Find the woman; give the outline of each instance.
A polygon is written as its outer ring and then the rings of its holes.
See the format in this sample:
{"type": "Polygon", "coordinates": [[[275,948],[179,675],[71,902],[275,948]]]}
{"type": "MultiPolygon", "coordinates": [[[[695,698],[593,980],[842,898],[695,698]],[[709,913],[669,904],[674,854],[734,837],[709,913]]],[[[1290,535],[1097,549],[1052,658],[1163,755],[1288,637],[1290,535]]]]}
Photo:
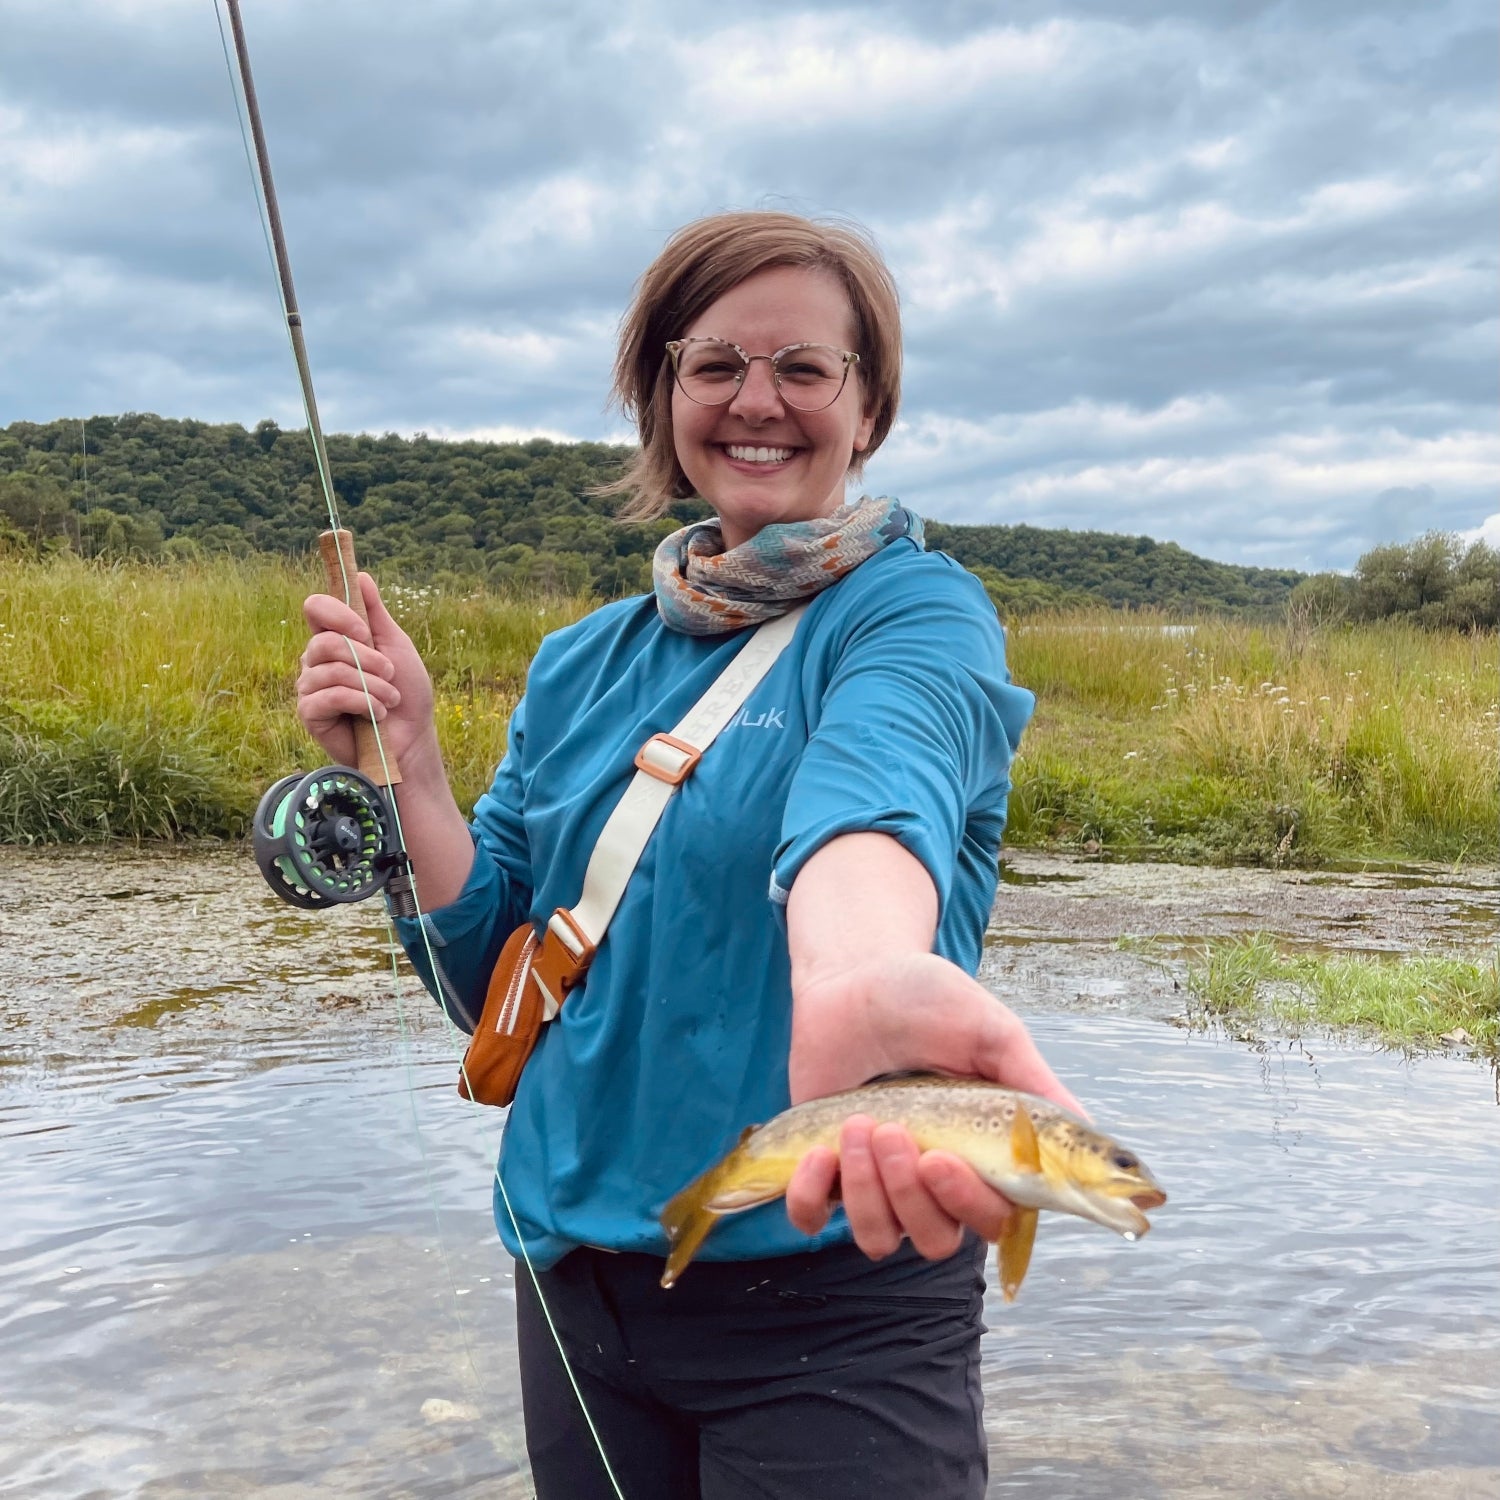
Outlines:
{"type": "Polygon", "coordinates": [[[373,635],[341,601],[314,595],[298,702],[304,724],[335,759],[353,753],[346,716],[367,711],[345,634],[357,641],[382,732],[404,768],[398,803],[444,985],[434,984],[415,923],[402,933],[415,963],[461,1024],[471,1027],[504,936],[577,901],[587,859],[647,737],[672,727],[714,681],[757,623],[809,600],[792,642],[667,807],[592,965],[527,1065],[505,1132],[495,1218],[507,1246],[537,1269],[517,1276],[518,1332],[528,1446],[540,1497],[980,1497],[987,1474],[977,1363],[985,1244],[1004,1228],[1009,1206],[955,1156],[919,1151],[904,1128],[850,1118],[837,1154],[816,1149],[801,1163],[786,1200],[724,1221],[678,1286],[662,1291],[662,1204],[753,1125],[787,1107],[907,1067],[985,1076],[1075,1106],[1013,1015],[973,979],[994,891],[1010,764],[1032,698],[1009,684],[996,615],[976,581],[945,557],[923,552],[920,520],[890,500],[844,505],[846,481],[889,433],[899,397],[900,333],[895,286],[874,248],[856,233],[779,212],[720,214],[680,230],[644,276],[622,328],[615,391],[640,428],[641,451],[624,480],[636,516],[661,514],[675,497],[701,496],[716,519],[677,531],[657,551],[655,594],[611,603],[542,643],[510,726],[509,751],[469,828],[450,795],[435,735],[429,679],[414,649],[362,575],[373,635]],[[598,1440],[592,1437],[545,1319],[554,1321],[598,1440]]]}

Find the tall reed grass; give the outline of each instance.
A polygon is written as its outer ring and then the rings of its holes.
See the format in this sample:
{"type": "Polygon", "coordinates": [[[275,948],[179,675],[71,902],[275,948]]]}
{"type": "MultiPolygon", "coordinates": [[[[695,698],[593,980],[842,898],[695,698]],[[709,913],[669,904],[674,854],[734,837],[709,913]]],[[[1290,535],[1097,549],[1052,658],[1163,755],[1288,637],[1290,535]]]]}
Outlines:
{"type": "MultiPolygon", "coordinates": [[[[1352,857],[1500,860],[1500,668],[1495,639],[1377,625],[1326,632],[1099,612],[1028,618],[1008,635],[1013,675],[1038,693],[1038,713],[1024,740],[1011,805],[1010,842],[1150,851],[1185,859],[1312,863],[1352,857]]],[[[0,558],[0,842],[232,835],[243,832],[261,790],[289,770],[322,762],[291,712],[298,659],[306,638],[300,601],[321,583],[319,568],[266,557],[154,565],[0,558]]],[[[485,788],[504,749],[506,725],[540,638],[588,610],[589,600],[469,593],[385,584],[385,597],[424,655],[437,687],[439,733],[462,806],[485,788]]]]}
{"type": "MultiPolygon", "coordinates": [[[[174,565],[104,564],[62,555],[39,562],[0,557],[0,843],[242,834],[266,785],[299,766],[311,769],[326,759],[300,728],[293,710],[298,660],[307,637],[300,602],[322,583],[320,568],[272,558],[218,559],[174,565]]],[[[460,800],[478,797],[504,751],[506,723],[524,684],[526,668],[544,634],[586,612],[587,600],[490,597],[388,585],[386,601],[422,650],[434,676],[440,735],[460,800]]]]}
{"type": "Polygon", "coordinates": [[[1010,657],[1015,679],[1037,691],[1039,709],[1022,748],[1008,836],[1012,842],[1095,844],[1105,848],[1144,848],[1188,858],[1237,858],[1273,863],[1317,863],[1339,858],[1398,857],[1493,862],[1500,857],[1500,657],[1495,636],[1432,632],[1396,623],[1314,631],[1209,619],[1184,624],[1161,617],[1102,615],[1031,618],[1009,633],[1010,657]]]}

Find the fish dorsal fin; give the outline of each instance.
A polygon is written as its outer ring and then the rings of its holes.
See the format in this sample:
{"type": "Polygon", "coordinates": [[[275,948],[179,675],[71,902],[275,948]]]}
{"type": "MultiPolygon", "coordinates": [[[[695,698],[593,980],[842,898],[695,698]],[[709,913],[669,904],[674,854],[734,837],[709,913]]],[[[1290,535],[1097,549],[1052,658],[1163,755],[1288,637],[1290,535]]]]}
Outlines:
{"type": "Polygon", "coordinates": [[[1018,1099],[1015,1104],[1011,1127],[1010,1140],[1012,1158],[1017,1168],[1031,1172],[1041,1172],[1041,1165],[1039,1143],[1034,1124],[1024,1102],[1018,1099]]]}

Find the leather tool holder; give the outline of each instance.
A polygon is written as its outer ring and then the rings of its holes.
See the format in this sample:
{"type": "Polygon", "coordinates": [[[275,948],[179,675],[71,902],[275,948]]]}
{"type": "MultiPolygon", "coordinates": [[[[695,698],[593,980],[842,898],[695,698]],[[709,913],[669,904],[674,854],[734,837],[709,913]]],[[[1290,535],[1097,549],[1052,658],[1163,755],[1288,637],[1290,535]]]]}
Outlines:
{"type": "Polygon", "coordinates": [[[567,993],[580,983],[595,950],[579,932],[569,913],[559,908],[539,942],[530,922],[521,924],[507,939],[493,970],[482,1012],[463,1059],[458,1084],[460,1096],[484,1105],[508,1106],[513,1100],[525,1065],[538,1043],[544,1024],[555,1016],[567,993]]]}

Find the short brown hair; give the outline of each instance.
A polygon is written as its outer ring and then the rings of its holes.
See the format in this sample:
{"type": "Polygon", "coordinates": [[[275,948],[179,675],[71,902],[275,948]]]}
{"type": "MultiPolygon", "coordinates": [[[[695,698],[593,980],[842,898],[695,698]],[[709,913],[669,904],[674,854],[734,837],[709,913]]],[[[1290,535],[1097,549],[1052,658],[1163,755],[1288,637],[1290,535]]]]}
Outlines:
{"type": "Polygon", "coordinates": [[[899,299],[893,278],[870,234],[851,221],[817,221],[781,211],[759,210],[721,213],[695,221],[678,230],[638,281],[632,303],[623,319],[613,374],[613,397],[638,427],[641,447],[623,475],[598,493],[633,495],[618,513],[622,519],[649,519],[663,514],[674,500],[692,497],[693,489],[677,460],[671,422],[671,377],[665,342],[679,335],[717,299],[754,274],[773,267],[792,266],[827,270],[838,278],[849,297],[855,324],[856,373],[867,413],[875,416],[870,442],[849,466],[854,475],[885,439],[895,419],[900,394],[901,346],[899,299]]]}

